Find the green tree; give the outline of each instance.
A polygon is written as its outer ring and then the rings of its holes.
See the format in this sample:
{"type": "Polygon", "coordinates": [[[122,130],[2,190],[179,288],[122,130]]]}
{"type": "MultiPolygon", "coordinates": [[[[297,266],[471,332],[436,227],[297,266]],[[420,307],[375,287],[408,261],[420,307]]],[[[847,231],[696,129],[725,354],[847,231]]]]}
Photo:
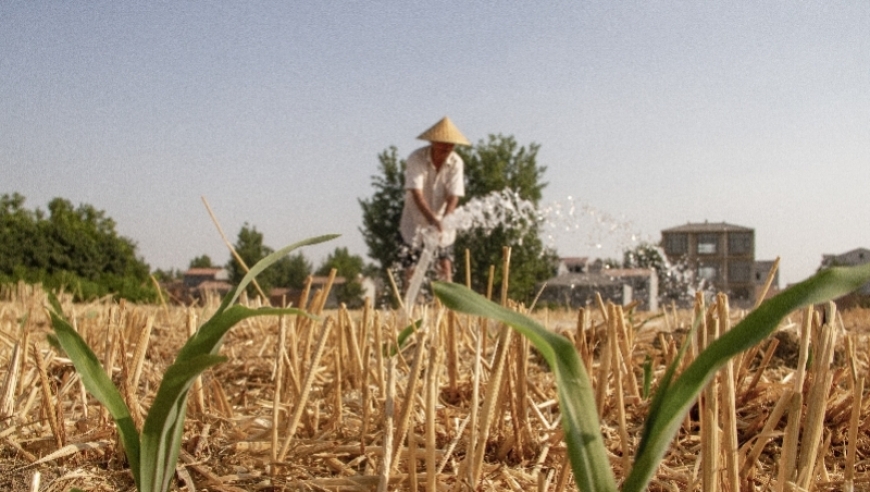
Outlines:
{"type": "MultiPolygon", "coordinates": [[[[511,269],[509,295],[514,299],[530,300],[534,293],[534,285],[552,275],[555,256],[554,252],[544,246],[539,234],[539,224],[531,223],[523,228],[501,226],[493,228],[474,228],[459,234],[455,245],[457,274],[454,278],[458,281],[465,279],[464,252],[467,247],[472,255],[471,275],[473,287],[482,292],[487,284],[489,265],[496,265],[496,283],[501,282],[502,247],[511,246],[511,269]]],[[[539,145],[519,146],[512,136],[490,135],[486,141],[482,140],[470,148],[457,147],[457,151],[465,162],[466,195],[460,204],[504,190],[513,190],[519,199],[526,200],[537,206],[546,184],[541,181],[546,168],[537,164],[539,145]]],[[[383,272],[396,262],[400,243],[399,224],[404,197],[404,174],[405,162],[398,160],[394,146],[379,155],[379,174],[372,177],[372,185],[375,191],[370,199],[360,201],[363,211],[363,226],[361,230],[369,250],[369,256],[378,262],[383,272]]]]}
{"type": "MultiPolygon", "coordinates": [[[[306,279],[312,272],[312,265],[300,251],[277,260],[269,269],[263,271],[257,278],[257,282],[267,296],[273,287],[287,287],[299,289],[303,287],[306,279]]],[[[242,227],[238,235],[235,247],[237,253],[249,268],[266,256],[275,251],[264,243],[264,235],[246,222],[242,227]]],[[[246,273],[246,272],[232,255],[226,266],[230,282],[237,285],[246,273]]],[[[248,291],[249,295],[257,294],[256,288],[249,286],[248,291]]]]}
{"type": "MultiPolygon", "coordinates": [[[[249,269],[260,260],[274,251],[263,243],[264,238],[262,233],[252,226],[245,222],[240,230],[234,247],[238,255],[249,269]]],[[[226,266],[230,283],[234,285],[239,284],[247,272],[232,254],[226,266]]],[[[272,279],[274,274],[272,269],[268,269],[256,278],[263,291],[267,296],[273,284],[272,279]]],[[[249,296],[257,294],[256,288],[249,284],[248,289],[249,296]]]]}
{"type": "Polygon", "coordinates": [[[24,196],[16,193],[0,195],[0,280],[38,282],[49,288],[66,288],[73,291],[79,299],[89,299],[110,293],[132,300],[150,300],[157,296],[149,280],[149,266],[136,255],[136,246],[133,241],[117,234],[115,222],[103,212],[88,204],[75,207],[67,199],[55,198],[48,203],[48,216],[41,210],[30,211],[24,208],[24,196]]]}
{"type": "Polygon", "coordinates": [[[158,282],[171,282],[177,280],[184,278],[182,272],[177,269],[170,268],[167,270],[163,270],[158,268],[154,270],[151,274],[158,282]]]}
{"type": "Polygon", "coordinates": [[[274,272],[273,277],[275,286],[286,287],[297,289],[303,288],[307,277],[312,274],[313,266],[301,252],[286,256],[277,261],[270,269],[274,272]]]}
{"type": "Polygon", "coordinates": [[[328,275],[333,268],[336,269],[337,275],[344,277],[346,281],[345,284],[336,288],[336,296],[339,302],[346,304],[349,308],[356,308],[362,306],[364,301],[363,296],[363,289],[359,278],[364,268],[364,260],[359,255],[351,255],[346,247],[337,247],[324,261],[316,272],[319,275],[328,275]]]}
{"type": "Polygon", "coordinates": [[[213,263],[211,259],[208,255],[204,254],[203,255],[196,257],[190,261],[189,268],[210,268],[214,267],[213,263]]]}
{"type": "Polygon", "coordinates": [[[363,225],[360,229],[368,249],[368,255],[379,265],[382,275],[398,261],[399,246],[402,240],[399,229],[405,191],[404,182],[405,161],[398,158],[396,146],[392,146],[379,155],[379,173],[371,177],[374,194],[370,199],[359,199],[363,212],[363,225]]]}
{"type": "Polygon", "coordinates": [[[3,194],[0,198],[0,273],[11,277],[16,270],[21,271],[37,268],[48,263],[47,252],[42,236],[38,234],[37,218],[34,213],[23,207],[25,198],[16,192],[11,195],[3,194]]]}
{"type": "MultiPolygon", "coordinates": [[[[471,253],[471,275],[472,287],[482,293],[487,285],[490,265],[495,266],[494,286],[503,282],[501,269],[504,246],[511,246],[510,280],[508,294],[512,299],[530,301],[535,293],[535,285],[553,275],[556,258],[555,252],[544,246],[539,234],[539,224],[531,222],[520,228],[509,225],[499,225],[492,229],[476,227],[458,234],[455,249],[457,256],[457,280],[466,278],[464,252],[467,248],[471,253]]],[[[512,190],[520,200],[529,201],[536,209],[542,196],[542,191],[546,184],[542,180],[546,167],[537,164],[537,155],[540,145],[532,143],[527,147],[518,145],[513,136],[489,135],[486,141],[481,140],[473,147],[456,149],[465,162],[466,194],[460,205],[476,197],[482,197],[498,191],[512,190]]]]}

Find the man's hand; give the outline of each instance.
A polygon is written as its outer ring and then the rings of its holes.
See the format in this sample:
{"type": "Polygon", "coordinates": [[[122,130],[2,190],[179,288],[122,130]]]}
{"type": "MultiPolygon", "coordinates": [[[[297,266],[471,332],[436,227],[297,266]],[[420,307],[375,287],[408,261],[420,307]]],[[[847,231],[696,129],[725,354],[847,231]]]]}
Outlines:
{"type": "Polygon", "coordinates": [[[435,227],[440,231],[442,231],[441,221],[428,205],[423,197],[422,190],[416,189],[412,189],[410,190],[415,204],[424,216],[429,224],[435,227]]]}

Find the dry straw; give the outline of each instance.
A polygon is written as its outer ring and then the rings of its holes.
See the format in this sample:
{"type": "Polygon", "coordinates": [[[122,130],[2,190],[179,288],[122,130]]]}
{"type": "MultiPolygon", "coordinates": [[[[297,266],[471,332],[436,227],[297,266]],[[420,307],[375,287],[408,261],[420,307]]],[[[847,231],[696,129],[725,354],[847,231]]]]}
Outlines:
{"type": "MultiPolygon", "coordinates": [[[[497,332],[498,344],[487,340],[487,322],[476,315],[452,313],[434,304],[424,309],[420,329],[403,348],[394,345],[403,326],[396,311],[368,308],[358,311],[322,309],[320,320],[274,316],[243,323],[228,334],[224,348],[230,359],[203,376],[203,399],[195,419],[186,422],[177,476],[211,490],[285,489],[290,490],[426,490],[450,488],[454,490],[568,490],[573,473],[561,423],[565,406],[557,400],[556,387],[539,348],[531,348],[526,339],[497,332]],[[392,356],[390,347],[402,348],[392,356]]],[[[870,478],[861,468],[860,456],[870,453],[861,422],[867,419],[860,376],[868,371],[865,334],[859,332],[844,361],[803,372],[811,346],[814,360],[840,348],[833,342],[823,351],[823,330],[810,315],[798,328],[808,334],[799,341],[801,362],[783,362],[769,344],[732,370],[746,375],[729,398],[727,365],[716,371],[721,391],[702,399],[703,425],[720,438],[720,449],[697,453],[702,439],[696,422],[678,434],[650,481],[650,490],[685,490],[700,482],[705,455],[718,455],[720,472],[708,485],[722,490],[775,489],[797,481],[798,457],[813,444],[817,456],[804,458],[812,465],[808,490],[827,480],[826,488],[860,487],[870,478]],[[830,434],[845,437],[844,460],[852,459],[856,466],[820,466],[824,457],[830,461],[844,445],[801,427],[802,416],[799,401],[805,389],[829,418],[830,434]],[[793,474],[781,483],[776,464],[785,463],[775,442],[782,435],[785,454],[791,429],[782,423],[796,418],[793,474]],[[735,423],[741,423],[739,479],[734,478],[727,435],[735,423]],[[830,381],[830,398],[810,395],[815,380],[830,381]],[[709,412],[714,401],[720,412],[709,412]]],[[[82,397],[81,384],[64,357],[45,356],[43,374],[34,358],[13,363],[15,343],[23,340],[18,321],[27,301],[0,301],[0,363],[7,388],[14,368],[19,367],[11,395],[16,415],[0,422],[0,439],[13,457],[10,476],[24,484],[39,470],[42,479],[90,490],[131,489],[131,478],[111,452],[112,427],[99,419],[95,399],[82,397]],[[66,445],[58,447],[45,405],[55,405],[59,428],[66,428],[66,445]],[[47,398],[42,388],[53,388],[47,398]]],[[[663,387],[668,363],[678,364],[677,376],[691,368],[679,359],[683,333],[671,331],[685,326],[692,313],[670,307],[666,318],[654,318],[602,302],[593,310],[529,313],[544,317],[552,330],[573,333],[568,346],[578,357],[578,365],[596,375],[591,388],[593,395],[604,387],[600,430],[619,484],[625,480],[643,437],[640,425],[652,403],[640,390],[639,370],[648,355],[653,389],[663,387]]],[[[175,307],[164,313],[147,306],[65,306],[88,341],[112,339],[99,346],[100,362],[112,360],[143,407],[151,406],[168,355],[184,342],[188,313],[175,307]]],[[[708,337],[709,346],[728,335],[732,315],[723,296],[701,312],[708,328],[718,326],[721,334],[708,337]]],[[[40,336],[30,338],[43,355],[50,353],[40,336]]],[[[192,311],[203,320],[209,315],[202,306],[192,311]]],[[[0,477],[0,488],[12,489],[10,479],[0,477]]],[[[310,302],[315,310],[324,298],[310,302]]],[[[44,326],[36,316],[32,326],[44,326]]]]}

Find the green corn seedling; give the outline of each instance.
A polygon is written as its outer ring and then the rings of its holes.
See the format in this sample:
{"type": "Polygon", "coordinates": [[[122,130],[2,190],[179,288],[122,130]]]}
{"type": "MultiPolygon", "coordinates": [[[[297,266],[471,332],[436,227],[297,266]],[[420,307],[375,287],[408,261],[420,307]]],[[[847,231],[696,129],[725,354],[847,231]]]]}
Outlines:
{"type": "Polygon", "coordinates": [[[207,369],[227,359],[218,354],[224,335],[241,320],[256,316],[306,313],[292,308],[268,308],[252,309],[235,303],[239,295],[255,277],[269,266],[296,248],[333,239],[338,235],[326,235],[305,240],[283,248],[264,258],[254,266],[241,282],[224,300],[212,317],[197,330],[180,350],[174,362],[166,371],[140,433],[135,426],[126,403],[93,352],[66,319],[56,298],[51,297],[50,315],[54,333],[52,344],[60,347],[70,358],[86,389],[109,410],[116,424],[137,488],[141,492],[165,492],[169,489],[180,451],[189,389],[197,377],[207,369]]]}
{"type": "MultiPolygon", "coordinates": [[[[684,342],[678,355],[666,371],[652,399],[632,468],[622,486],[622,491],[637,492],[645,490],[686,414],[702,389],[728,360],[765,339],[773,332],[785,316],[799,308],[831,300],[852,292],[870,280],[870,263],[856,267],[827,269],[767,300],[735,326],[712,343],[674,380],[674,373],[686,346],[684,342]]],[[[610,492],[618,490],[604,444],[590,380],[571,341],[546,329],[530,318],[496,304],[460,285],[435,282],[433,286],[435,295],[450,309],[472,315],[487,317],[508,325],[529,339],[541,353],[555,375],[565,437],[571,464],[578,489],[584,492],[610,492]]]]}

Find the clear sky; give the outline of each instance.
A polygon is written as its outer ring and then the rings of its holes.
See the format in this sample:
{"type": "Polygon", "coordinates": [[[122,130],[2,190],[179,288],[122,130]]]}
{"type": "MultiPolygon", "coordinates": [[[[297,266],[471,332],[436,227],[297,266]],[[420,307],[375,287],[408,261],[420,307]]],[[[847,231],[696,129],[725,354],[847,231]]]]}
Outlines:
{"type": "Polygon", "coordinates": [[[539,164],[546,166],[544,205],[565,210],[571,205],[596,213],[557,221],[551,244],[563,256],[619,257],[632,239],[658,242],[661,230],[688,222],[719,221],[755,228],[757,259],[781,258],[782,283],[799,281],[817,269],[822,255],[870,245],[870,3],[865,0],[818,2],[610,2],[323,1],[257,2],[110,1],[60,2],[6,0],[0,3],[0,193],[21,192],[29,208],[44,208],[56,196],[104,209],[153,268],[185,268],[191,259],[205,253],[221,264],[230,258],[200,199],[205,195],[231,240],[246,221],[264,233],[266,245],[277,248],[315,234],[342,233],[341,239],[304,251],[316,265],[337,245],[366,257],[358,199],[370,196],[379,153],[394,144],[403,157],[422,144],[415,137],[446,114],[474,142],[493,134],[513,135],[521,144],[540,143],[539,164]]]}

